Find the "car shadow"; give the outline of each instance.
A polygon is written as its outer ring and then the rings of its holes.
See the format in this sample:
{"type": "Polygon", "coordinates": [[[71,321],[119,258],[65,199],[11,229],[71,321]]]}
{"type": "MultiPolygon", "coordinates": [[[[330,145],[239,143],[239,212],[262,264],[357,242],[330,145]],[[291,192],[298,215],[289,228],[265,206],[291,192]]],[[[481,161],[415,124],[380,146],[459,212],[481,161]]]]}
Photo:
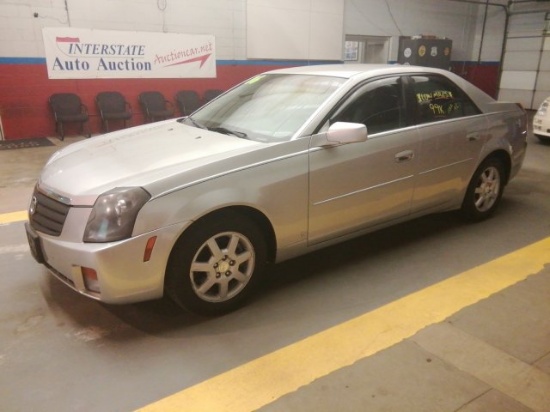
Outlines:
{"type": "Polygon", "coordinates": [[[323,282],[323,278],[333,277],[333,273],[341,268],[343,263],[348,266],[363,262],[371,257],[387,254],[423,239],[429,238],[464,225],[463,220],[455,213],[442,213],[418,219],[384,229],[268,267],[257,293],[247,301],[245,306],[231,313],[217,317],[204,317],[185,312],[172,302],[166,299],[121,306],[104,306],[110,313],[132,327],[150,334],[168,334],[183,329],[198,329],[207,334],[208,327],[221,328],[243,327],[248,324],[251,329],[257,321],[269,323],[270,319],[269,306],[265,300],[283,294],[288,290],[293,290],[299,283],[311,281],[323,282]],[[261,312],[265,312],[265,317],[259,317],[256,310],[251,311],[249,307],[254,307],[261,312]]]}
{"type": "MultiPolygon", "coordinates": [[[[222,331],[250,329],[258,328],[260,324],[275,323],[288,314],[276,306],[282,301],[296,307],[301,304],[297,289],[334,287],[336,282],[355,282],[354,276],[360,276],[360,282],[379,281],[395,275],[388,273],[378,273],[369,269],[370,260],[399,259],[400,253],[408,253],[416,248],[424,249],[438,243],[438,238],[461,238],[464,232],[483,232],[505,224],[507,220],[504,215],[514,215],[524,207],[521,201],[504,197],[495,218],[475,224],[465,223],[457,212],[449,212],[430,215],[373,232],[269,267],[257,292],[242,308],[222,316],[214,317],[203,317],[186,312],[167,298],[127,305],[108,305],[85,298],[49,276],[50,303],[72,318],[72,322],[84,326],[92,323],[107,331],[105,338],[111,340],[133,340],[144,334],[167,337],[180,337],[183,330],[186,336],[217,334],[222,331]],[[358,275],[344,269],[354,267],[367,268],[358,275]],[[334,273],[338,273],[337,281],[334,273]]],[[[370,309],[364,305],[353,309],[359,314],[370,309]]],[[[312,303],[317,299],[313,292],[308,297],[312,303]]],[[[397,274],[394,286],[399,285],[401,275],[397,274]]],[[[393,295],[408,292],[402,289],[393,291],[393,295]]]]}
{"type": "Polygon", "coordinates": [[[266,280],[269,291],[285,288],[301,280],[313,277],[331,276],[334,271],[339,269],[343,262],[350,266],[363,262],[372,257],[386,254],[405,247],[416,242],[420,239],[426,239],[463,225],[464,222],[457,213],[451,212],[431,215],[389,227],[334,245],[316,251],[272,266],[269,270],[266,280]]]}

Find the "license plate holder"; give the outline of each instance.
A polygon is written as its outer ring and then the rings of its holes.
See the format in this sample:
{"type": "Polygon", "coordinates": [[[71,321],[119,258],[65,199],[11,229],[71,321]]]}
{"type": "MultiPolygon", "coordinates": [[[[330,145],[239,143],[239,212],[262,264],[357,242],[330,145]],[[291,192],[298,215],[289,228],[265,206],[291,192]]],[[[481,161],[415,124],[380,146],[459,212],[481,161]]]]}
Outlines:
{"type": "Polygon", "coordinates": [[[35,232],[30,226],[28,222],[25,225],[26,232],[30,250],[33,257],[37,262],[42,264],[45,263],[44,254],[42,248],[41,242],[39,236],[35,232]]]}

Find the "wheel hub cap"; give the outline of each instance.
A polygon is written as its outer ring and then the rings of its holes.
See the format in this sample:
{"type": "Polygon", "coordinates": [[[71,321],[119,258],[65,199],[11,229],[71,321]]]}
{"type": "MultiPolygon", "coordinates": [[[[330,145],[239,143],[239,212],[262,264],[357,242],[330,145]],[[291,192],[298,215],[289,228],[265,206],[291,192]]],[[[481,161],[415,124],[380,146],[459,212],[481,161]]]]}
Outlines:
{"type": "Polygon", "coordinates": [[[223,273],[228,272],[230,268],[231,267],[229,262],[227,261],[221,260],[223,261],[218,262],[218,272],[223,273]]]}
{"type": "Polygon", "coordinates": [[[237,232],[223,232],[213,236],[203,244],[193,259],[190,275],[193,289],[200,299],[210,302],[223,302],[231,299],[240,293],[247,285],[254,271],[255,256],[252,243],[243,235],[237,232]]]}

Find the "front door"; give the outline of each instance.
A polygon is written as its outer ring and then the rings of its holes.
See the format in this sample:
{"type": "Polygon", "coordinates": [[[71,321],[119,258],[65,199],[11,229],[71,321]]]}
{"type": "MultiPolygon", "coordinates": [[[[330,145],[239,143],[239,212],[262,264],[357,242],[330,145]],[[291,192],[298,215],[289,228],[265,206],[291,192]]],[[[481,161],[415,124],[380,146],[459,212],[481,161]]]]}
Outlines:
{"type": "Polygon", "coordinates": [[[415,156],[418,145],[417,130],[413,127],[407,127],[402,85],[398,76],[369,82],[358,89],[348,100],[329,122],[341,121],[366,124],[369,137],[365,142],[329,147],[318,146],[319,142],[324,141],[322,134],[311,137],[310,162],[309,241],[311,245],[388,221],[408,214],[414,187],[416,164],[415,156]]]}

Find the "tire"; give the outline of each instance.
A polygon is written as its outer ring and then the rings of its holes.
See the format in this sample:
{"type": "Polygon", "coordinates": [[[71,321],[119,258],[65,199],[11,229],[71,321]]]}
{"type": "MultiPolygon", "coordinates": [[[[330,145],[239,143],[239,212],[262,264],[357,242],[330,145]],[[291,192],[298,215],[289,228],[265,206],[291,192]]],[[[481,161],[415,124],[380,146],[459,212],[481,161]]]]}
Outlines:
{"type": "Polygon", "coordinates": [[[541,143],[548,144],[550,143],[550,137],[546,136],[539,135],[535,134],[535,135],[541,143]]]}
{"type": "Polygon", "coordinates": [[[489,158],[480,165],[474,174],[469,184],[461,209],[462,214],[467,220],[474,221],[481,221],[491,216],[497,208],[500,202],[504,188],[505,180],[504,167],[501,161],[496,158],[489,158]]]}
{"type": "Polygon", "coordinates": [[[172,251],[168,262],[165,285],[167,294],[181,307],[196,314],[208,316],[224,314],[240,307],[256,288],[266,263],[266,243],[260,230],[252,221],[237,214],[224,213],[207,219],[190,227],[177,242],[172,251]]]}

